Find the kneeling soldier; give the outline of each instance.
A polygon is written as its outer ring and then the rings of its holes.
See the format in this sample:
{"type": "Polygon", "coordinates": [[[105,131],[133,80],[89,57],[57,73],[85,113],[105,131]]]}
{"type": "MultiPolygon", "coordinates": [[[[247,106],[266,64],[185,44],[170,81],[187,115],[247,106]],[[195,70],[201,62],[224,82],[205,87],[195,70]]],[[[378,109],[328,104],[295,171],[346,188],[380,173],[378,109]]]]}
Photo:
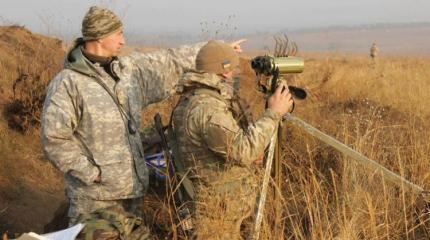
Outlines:
{"type": "Polygon", "coordinates": [[[253,123],[247,123],[245,113],[241,111],[231,86],[239,64],[239,59],[232,47],[227,44],[217,41],[209,41],[199,52],[196,59],[196,69],[185,73],[179,81],[178,90],[181,94],[179,102],[172,115],[172,128],[174,133],[177,149],[176,155],[183,164],[195,188],[195,233],[199,239],[241,239],[240,230],[243,220],[251,215],[254,209],[256,199],[257,183],[252,170],[255,163],[261,162],[262,156],[283,115],[290,111],[292,104],[291,96],[287,89],[280,85],[268,101],[268,107],[259,119],[253,123]]]}

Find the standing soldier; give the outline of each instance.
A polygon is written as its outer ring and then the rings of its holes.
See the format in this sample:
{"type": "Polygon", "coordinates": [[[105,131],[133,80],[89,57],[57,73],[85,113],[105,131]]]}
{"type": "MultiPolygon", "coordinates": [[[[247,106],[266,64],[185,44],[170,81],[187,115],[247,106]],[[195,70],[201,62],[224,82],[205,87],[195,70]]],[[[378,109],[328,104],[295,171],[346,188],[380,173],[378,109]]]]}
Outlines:
{"type": "Polygon", "coordinates": [[[117,57],[125,42],[122,21],[110,10],[94,6],[89,9],[82,22],[82,38],[77,39],[76,44],[66,56],[64,68],[49,84],[43,109],[41,137],[44,152],[49,160],[65,174],[66,194],[70,202],[69,212],[70,224],[75,224],[80,214],[87,214],[97,210],[117,206],[137,216],[142,216],[141,205],[145,189],[148,184],[148,171],[144,160],[143,149],[139,132],[141,119],[141,110],[150,104],[164,99],[174,92],[174,88],[184,69],[194,67],[196,54],[203,44],[198,44],[148,53],[134,53],[129,56],[117,57]]]}
{"type": "Polygon", "coordinates": [[[379,49],[377,45],[375,44],[377,43],[373,43],[370,49],[370,57],[375,60],[376,60],[376,57],[377,59],[379,53],[379,49]]]}
{"type": "Polygon", "coordinates": [[[196,70],[185,73],[179,81],[178,90],[181,94],[179,102],[172,115],[172,126],[176,149],[175,155],[183,163],[184,167],[193,183],[196,192],[194,200],[195,206],[194,218],[196,223],[195,233],[199,239],[241,239],[240,231],[243,220],[251,215],[255,206],[257,183],[252,173],[252,169],[256,163],[261,163],[264,152],[281,119],[292,107],[291,96],[287,89],[280,85],[268,101],[268,107],[260,118],[254,123],[248,122],[245,114],[233,94],[232,83],[240,60],[230,45],[217,41],[209,41],[199,52],[196,59],[196,70]]]}
{"type": "Polygon", "coordinates": [[[140,207],[145,188],[148,184],[148,174],[139,133],[141,119],[140,112],[147,105],[160,101],[169,96],[184,68],[192,67],[197,52],[202,45],[184,46],[177,49],[161,50],[153,53],[143,54],[135,53],[125,57],[116,57],[125,43],[122,21],[110,10],[94,6],[89,9],[82,22],[82,38],[77,39],[75,45],[66,56],[64,68],[49,84],[43,109],[41,137],[44,151],[48,159],[65,174],[66,194],[70,201],[69,216],[70,224],[75,224],[80,214],[90,213],[96,210],[118,205],[128,212],[138,216],[142,215],[140,207]]]}

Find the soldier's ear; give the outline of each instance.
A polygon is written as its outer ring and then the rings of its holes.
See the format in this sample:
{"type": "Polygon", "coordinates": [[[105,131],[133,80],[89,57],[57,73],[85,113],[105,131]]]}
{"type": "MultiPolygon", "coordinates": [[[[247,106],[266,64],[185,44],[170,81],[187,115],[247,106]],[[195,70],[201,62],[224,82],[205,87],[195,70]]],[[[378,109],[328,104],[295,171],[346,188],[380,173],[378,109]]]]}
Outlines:
{"type": "Polygon", "coordinates": [[[232,78],[233,76],[233,71],[231,70],[229,71],[227,71],[221,74],[220,75],[225,78],[232,78]]]}

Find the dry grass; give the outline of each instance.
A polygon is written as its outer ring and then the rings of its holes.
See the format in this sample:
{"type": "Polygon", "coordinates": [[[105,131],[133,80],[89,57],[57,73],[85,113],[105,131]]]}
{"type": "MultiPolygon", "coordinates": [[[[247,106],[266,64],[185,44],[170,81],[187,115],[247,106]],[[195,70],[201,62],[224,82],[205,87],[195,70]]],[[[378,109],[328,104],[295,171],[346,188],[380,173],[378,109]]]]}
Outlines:
{"type": "Polygon", "coordinates": [[[22,132],[27,132],[30,128],[39,126],[40,122],[40,115],[44,100],[46,87],[52,77],[58,72],[62,65],[64,54],[61,41],[57,39],[48,38],[34,34],[22,27],[14,26],[12,27],[0,27],[0,71],[2,74],[0,82],[3,87],[4,94],[1,94],[5,102],[4,114],[6,117],[10,126],[22,132]]]}
{"type": "MultiPolygon", "coordinates": [[[[295,114],[310,123],[408,179],[428,189],[430,184],[430,145],[429,141],[430,91],[430,59],[399,57],[382,57],[375,65],[366,57],[353,55],[306,53],[306,72],[289,78],[290,83],[308,89],[309,99],[297,103],[295,114]]],[[[282,194],[282,226],[274,227],[273,222],[273,198],[269,198],[261,235],[263,239],[283,238],[288,239],[430,239],[427,215],[424,202],[408,190],[385,182],[379,173],[371,172],[286,122],[283,129],[284,138],[282,143],[283,151],[284,182],[281,189],[274,189],[282,194]]],[[[61,177],[41,156],[37,129],[31,129],[24,135],[10,130],[3,118],[0,124],[0,226],[7,217],[8,229],[34,229],[35,222],[22,222],[22,214],[30,212],[37,206],[43,206],[45,211],[55,210],[48,198],[41,198],[37,201],[20,203],[16,200],[25,194],[30,186],[37,192],[62,193],[61,177]]],[[[43,62],[41,58],[31,58],[22,51],[24,45],[12,45],[18,41],[13,35],[2,34],[0,47],[10,47],[16,55],[9,55],[0,50],[1,89],[0,99],[3,103],[13,101],[13,82],[21,76],[16,63],[31,66],[36,61],[42,66],[49,66],[50,62],[43,62]]],[[[167,206],[161,197],[164,190],[154,185],[145,201],[148,220],[160,238],[174,235],[167,206]]],[[[241,63],[243,73],[241,94],[252,104],[256,117],[262,111],[264,104],[262,96],[255,88],[252,71],[245,59],[241,63]]],[[[163,103],[156,104],[143,113],[145,124],[150,123],[155,112],[161,112],[165,123],[177,98],[172,98],[163,103]]],[[[41,73],[41,78],[51,79],[52,72],[41,73]]],[[[20,33],[27,37],[30,42],[38,42],[24,31],[20,33]]],[[[26,74],[38,73],[33,69],[26,74]]],[[[39,215],[39,219],[47,217],[39,215]]]]}
{"type": "MultiPolygon", "coordinates": [[[[0,157],[3,162],[0,172],[5,171],[0,177],[16,175],[17,179],[11,177],[7,178],[16,181],[20,179],[27,179],[23,182],[42,185],[44,181],[38,183],[35,177],[29,177],[41,174],[37,170],[46,170],[40,165],[45,165],[39,160],[43,159],[39,140],[38,127],[40,123],[40,116],[45,94],[45,89],[49,81],[60,68],[62,64],[64,53],[61,46],[61,41],[34,34],[22,27],[14,26],[10,27],[0,27],[0,72],[2,73],[0,81],[4,91],[0,95],[2,102],[0,106],[0,110],[5,118],[0,120],[0,157]],[[18,170],[21,168],[25,169],[30,167],[29,171],[24,174],[18,170]],[[24,131],[27,135],[21,135],[24,131]],[[37,169],[39,165],[43,169],[37,169]]],[[[48,178],[54,176],[49,169],[45,176],[48,178]]]]}
{"type": "Polygon", "coordinates": [[[6,209],[0,213],[0,232],[8,229],[10,233],[24,231],[32,229],[38,230],[43,229],[43,225],[50,221],[53,213],[64,198],[61,176],[49,162],[45,160],[42,153],[39,138],[39,118],[44,98],[46,85],[61,66],[64,54],[59,40],[45,37],[40,35],[34,34],[22,27],[14,26],[10,27],[0,27],[0,112],[2,116],[0,120],[0,209],[6,209]]]}
{"type": "MultiPolygon", "coordinates": [[[[375,65],[368,59],[360,56],[322,55],[311,54],[308,58],[306,72],[294,79],[297,85],[308,88],[310,95],[308,100],[298,104],[297,115],[376,161],[416,183],[425,187],[429,185],[429,155],[430,151],[427,101],[430,88],[429,78],[430,70],[424,67],[430,63],[429,59],[387,58],[380,59],[375,65]]],[[[370,172],[353,161],[320,142],[308,136],[305,132],[285,123],[284,162],[286,178],[281,191],[284,198],[284,220],[285,226],[284,237],[290,239],[426,239],[430,237],[424,223],[430,219],[419,199],[408,190],[386,183],[378,172],[370,172]]],[[[271,233],[265,236],[270,239],[271,233]]]]}
{"type": "MultiPolygon", "coordinates": [[[[429,113],[427,100],[430,90],[430,69],[426,68],[430,63],[430,59],[405,58],[382,58],[375,64],[365,57],[350,55],[313,53],[305,55],[307,68],[303,74],[290,77],[289,83],[307,88],[310,98],[301,102],[297,102],[296,115],[385,166],[390,169],[425,188],[429,186],[430,164],[428,159],[430,152],[429,133],[429,113]]],[[[275,237],[289,239],[426,239],[430,238],[428,224],[430,217],[426,211],[424,201],[406,189],[385,182],[379,173],[370,171],[286,122],[283,131],[283,161],[285,181],[278,192],[282,193],[283,226],[274,227],[273,222],[274,206],[272,197],[267,204],[267,215],[263,224],[262,239],[275,239],[275,237]]],[[[255,89],[252,72],[246,60],[242,60],[242,94],[253,106],[253,112],[257,115],[263,109],[264,101],[261,94],[255,89]]],[[[169,228],[163,230],[169,232],[169,228]]]]}

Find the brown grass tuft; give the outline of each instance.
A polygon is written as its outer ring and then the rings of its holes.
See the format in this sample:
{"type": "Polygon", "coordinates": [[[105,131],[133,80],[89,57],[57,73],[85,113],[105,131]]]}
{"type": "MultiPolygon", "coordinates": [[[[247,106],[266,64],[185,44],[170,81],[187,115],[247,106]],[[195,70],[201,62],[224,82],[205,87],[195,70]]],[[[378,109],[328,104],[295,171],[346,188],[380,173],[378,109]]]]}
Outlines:
{"type": "Polygon", "coordinates": [[[48,38],[32,33],[23,27],[15,26],[9,27],[0,27],[0,71],[4,73],[0,81],[2,85],[2,89],[5,94],[1,94],[5,101],[4,115],[8,118],[9,127],[24,132],[28,131],[32,127],[37,127],[40,122],[40,116],[45,94],[45,88],[51,79],[61,68],[64,55],[61,41],[57,39],[48,38]]]}

